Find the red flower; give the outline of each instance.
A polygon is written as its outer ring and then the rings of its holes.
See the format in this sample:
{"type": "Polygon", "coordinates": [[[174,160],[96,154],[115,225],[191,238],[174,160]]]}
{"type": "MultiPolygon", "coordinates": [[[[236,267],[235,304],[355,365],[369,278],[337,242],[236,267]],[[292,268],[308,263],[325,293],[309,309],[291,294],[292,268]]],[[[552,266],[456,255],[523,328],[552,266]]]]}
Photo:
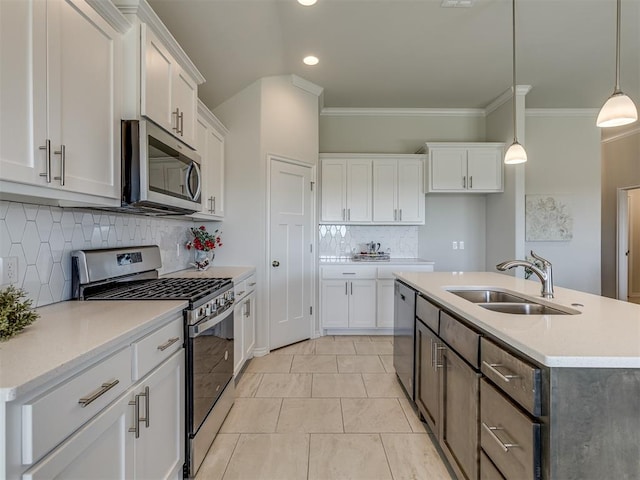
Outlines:
{"type": "Polygon", "coordinates": [[[193,248],[197,250],[209,251],[214,249],[218,246],[222,246],[220,235],[218,229],[212,234],[206,231],[206,226],[201,226],[197,228],[193,227],[189,229],[194,238],[191,240],[186,242],[185,248],[189,250],[193,248]]]}

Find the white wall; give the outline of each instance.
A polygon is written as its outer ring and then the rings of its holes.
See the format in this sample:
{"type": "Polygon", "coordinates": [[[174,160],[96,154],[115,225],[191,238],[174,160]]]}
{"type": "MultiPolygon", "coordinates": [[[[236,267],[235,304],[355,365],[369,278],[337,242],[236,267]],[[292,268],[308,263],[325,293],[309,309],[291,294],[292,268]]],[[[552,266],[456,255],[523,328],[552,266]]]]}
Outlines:
{"type": "Polygon", "coordinates": [[[554,268],[554,284],[600,295],[600,243],[601,206],[600,131],[595,125],[596,111],[528,110],[526,116],[526,130],[528,161],[526,165],[526,194],[540,194],[560,197],[573,215],[573,238],[569,241],[525,242],[526,254],[532,250],[551,261],[554,268]]]}

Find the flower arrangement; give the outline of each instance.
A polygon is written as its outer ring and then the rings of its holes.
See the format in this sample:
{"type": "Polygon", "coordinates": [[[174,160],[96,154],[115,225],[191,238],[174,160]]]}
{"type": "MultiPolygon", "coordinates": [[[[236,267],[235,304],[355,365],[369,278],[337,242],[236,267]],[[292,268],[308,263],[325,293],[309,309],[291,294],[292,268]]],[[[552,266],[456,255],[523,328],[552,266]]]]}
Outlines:
{"type": "Polygon", "coordinates": [[[213,250],[217,247],[221,247],[223,245],[221,239],[221,233],[217,229],[212,233],[207,232],[205,225],[198,228],[192,227],[190,230],[194,238],[186,243],[186,248],[189,250],[193,249],[207,252],[213,250]]]}

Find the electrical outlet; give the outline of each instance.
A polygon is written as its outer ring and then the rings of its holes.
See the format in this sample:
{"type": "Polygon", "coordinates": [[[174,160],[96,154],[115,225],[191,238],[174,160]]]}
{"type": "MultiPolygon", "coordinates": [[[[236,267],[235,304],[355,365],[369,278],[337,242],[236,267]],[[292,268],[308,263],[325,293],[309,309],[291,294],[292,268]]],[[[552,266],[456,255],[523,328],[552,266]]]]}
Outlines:
{"type": "Polygon", "coordinates": [[[3,257],[1,259],[1,284],[10,284],[17,283],[18,279],[18,257],[3,257]]]}
{"type": "Polygon", "coordinates": [[[458,248],[458,243],[457,241],[453,241],[452,244],[452,248],[453,250],[457,250],[458,248]]]}
{"type": "Polygon", "coordinates": [[[464,250],[465,247],[464,242],[465,241],[459,241],[459,248],[460,250],[464,250]]]}

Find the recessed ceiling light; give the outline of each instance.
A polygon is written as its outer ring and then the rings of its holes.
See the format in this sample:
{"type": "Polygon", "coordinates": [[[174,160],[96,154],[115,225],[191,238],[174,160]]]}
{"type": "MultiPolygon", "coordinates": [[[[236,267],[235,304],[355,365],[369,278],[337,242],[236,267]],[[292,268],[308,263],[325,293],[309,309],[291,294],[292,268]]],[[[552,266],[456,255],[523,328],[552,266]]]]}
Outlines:
{"type": "Polygon", "coordinates": [[[303,61],[306,65],[313,66],[318,64],[319,63],[319,59],[317,57],[310,55],[311,56],[306,56],[303,60],[303,61]]]}
{"type": "Polygon", "coordinates": [[[304,6],[310,6],[314,5],[317,1],[318,0],[297,0],[299,4],[303,5],[304,6]]]}

